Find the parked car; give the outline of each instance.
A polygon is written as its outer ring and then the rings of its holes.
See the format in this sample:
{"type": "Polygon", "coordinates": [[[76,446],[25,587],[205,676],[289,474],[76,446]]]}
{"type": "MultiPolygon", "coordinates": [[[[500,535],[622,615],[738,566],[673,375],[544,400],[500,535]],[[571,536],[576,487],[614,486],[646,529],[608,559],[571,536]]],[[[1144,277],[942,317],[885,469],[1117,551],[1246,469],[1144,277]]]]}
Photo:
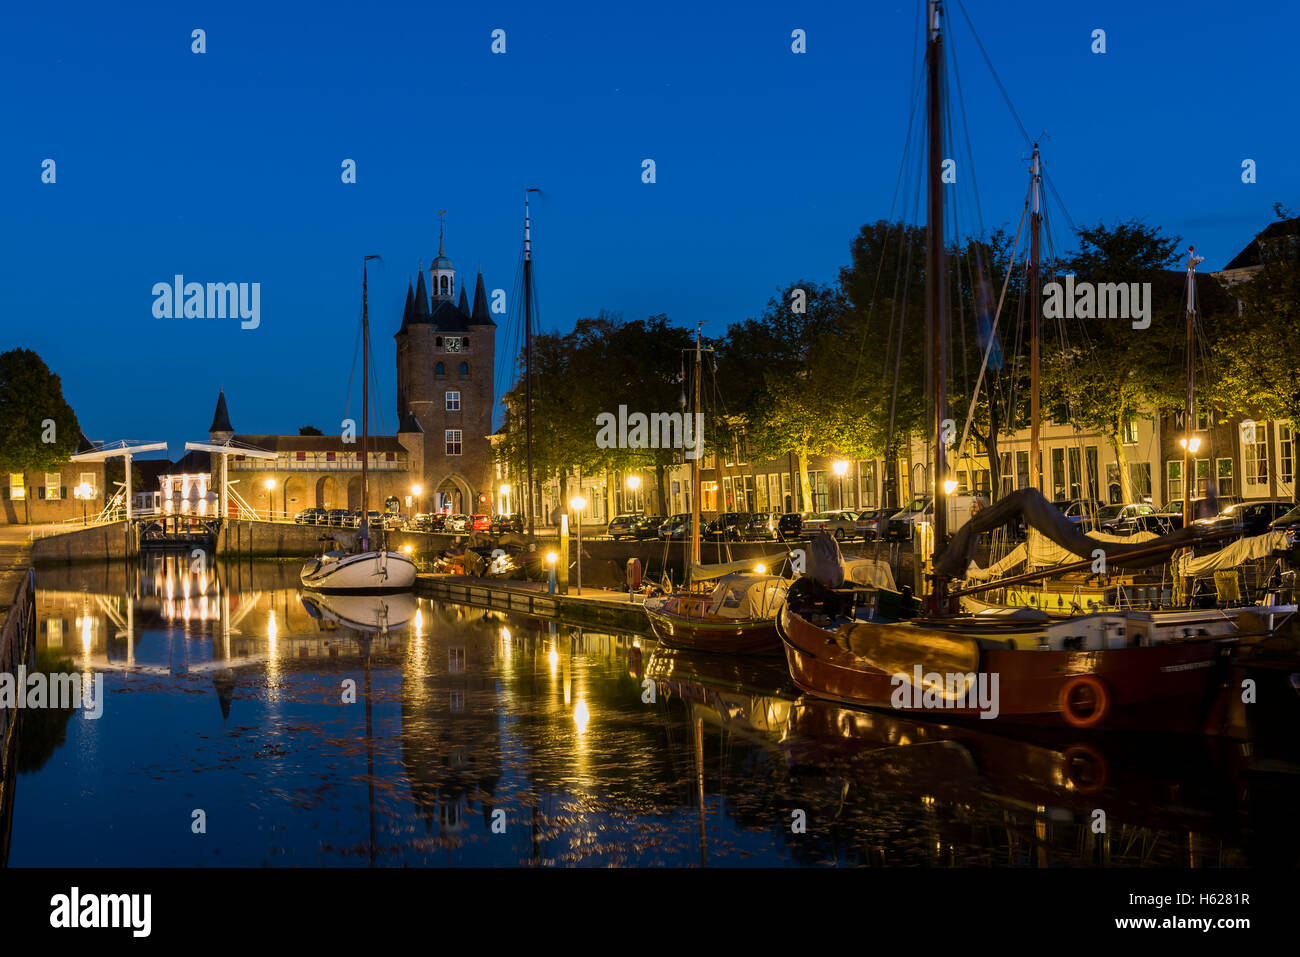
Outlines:
{"type": "Polygon", "coordinates": [[[633,527],[641,517],[640,513],[625,513],[617,516],[608,523],[607,532],[612,539],[617,540],[626,537],[633,537],[633,527]]]}
{"type": "Polygon", "coordinates": [[[881,537],[881,527],[887,527],[889,517],[895,510],[886,508],[868,509],[860,513],[854,523],[854,534],[864,541],[871,541],[881,537]]]}
{"type": "Polygon", "coordinates": [[[1099,531],[1117,535],[1130,535],[1143,530],[1152,522],[1156,520],[1156,510],[1152,505],[1144,503],[1106,505],[1098,509],[1094,516],[1094,527],[1099,531]]]}
{"type": "Polygon", "coordinates": [[[491,523],[491,517],[486,514],[476,514],[469,517],[467,528],[474,531],[490,531],[491,523]]]}
{"type": "Polygon", "coordinates": [[[856,512],[845,510],[835,510],[827,512],[810,514],[803,519],[803,531],[811,535],[815,535],[822,531],[829,532],[838,542],[853,537],[856,531],[855,524],[857,516],[856,512]]]}
{"type": "Polygon", "coordinates": [[[1268,530],[1272,522],[1293,510],[1294,503],[1278,500],[1244,502],[1230,505],[1213,518],[1199,519],[1194,522],[1196,526],[1218,531],[1239,527],[1244,538],[1262,534],[1268,530]]]}
{"type": "Polygon", "coordinates": [[[389,530],[399,530],[403,528],[405,523],[403,518],[399,513],[385,512],[383,516],[384,527],[389,530]]]}
{"type": "Polygon", "coordinates": [[[446,512],[438,512],[427,515],[425,524],[428,531],[434,532],[438,532],[446,530],[446,524],[450,514],[446,512]]]}
{"type": "Polygon", "coordinates": [[[703,537],[711,540],[722,541],[739,541],[741,536],[740,529],[748,524],[749,518],[748,513],[730,512],[724,512],[719,514],[707,524],[702,526],[703,537]]]}
{"type": "Polygon", "coordinates": [[[1295,505],[1289,510],[1269,523],[1268,529],[1271,531],[1282,530],[1288,531],[1294,529],[1300,528],[1300,505],[1295,505]]]}
{"type": "MultiPolygon", "coordinates": [[[[933,523],[933,499],[929,496],[915,499],[905,508],[893,514],[888,521],[886,537],[899,540],[912,540],[918,523],[933,523]]],[[[967,522],[975,513],[986,504],[981,496],[969,493],[957,493],[946,496],[949,508],[948,519],[948,530],[951,534],[967,522]]]]}
{"type": "Polygon", "coordinates": [[[327,524],[333,527],[346,527],[347,521],[350,514],[347,509],[332,509],[327,512],[328,519],[327,524]]]}
{"type": "MultiPolygon", "coordinates": [[[[1152,515],[1143,517],[1141,526],[1143,530],[1159,534],[1166,534],[1183,528],[1183,503],[1181,499],[1176,499],[1163,506],[1152,515]]],[[[1189,504],[1194,521],[1199,518],[1213,518],[1220,510],[1236,500],[1219,498],[1213,507],[1210,500],[1205,498],[1191,499],[1189,504]]]]}
{"type": "Polygon", "coordinates": [[[492,518],[489,530],[494,534],[513,533],[522,534],[524,525],[522,513],[512,513],[510,514],[496,514],[492,518]]]}
{"type": "Polygon", "coordinates": [[[451,532],[461,532],[466,531],[470,520],[469,516],[462,513],[448,515],[445,521],[444,530],[451,532]]]}
{"type": "Polygon", "coordinates": [[[691,516],[688,512],[671,516],[657,528],[657,536],[661,541],[689,539],[691,532],[691,516]]]}
{"type": "Polygon", "coordinates": [[[747,540],[776,540],[778,536],[777,526],[779,519],[779,515],[763,512],[757,512],[750,515],[747,522],[740,530],[741,538],[747,540]]]}
{"type": "Polygon", "coordinates": [[[783,541],[801,538],[803,522],[801,513],[795,512],[781,514],[777,521],[777,531],[779,540],[783,541]]]}
{"type": "Polygon", "coordinates": [[[1053,503],[1071,522],[1077,529],[1086,530],[1092,528],[1092,518],[1100,508],[1100,503],[1083,499],[1061,500],[1053,503]]]}
{"type": "Polygon", "coordinates": [[[298,512],[294,518],[295,523],[300,524],[318,524],[318,517],[324,510],[316,508],[309,508],[298,512]]]}
{"type": "Polygon", "coordinates": [[[651,539],[657,536],[658,528],[665,520],[664,516],[648,516],[642,515],[631,525],[631,537],[637,540],[651,539]]]}

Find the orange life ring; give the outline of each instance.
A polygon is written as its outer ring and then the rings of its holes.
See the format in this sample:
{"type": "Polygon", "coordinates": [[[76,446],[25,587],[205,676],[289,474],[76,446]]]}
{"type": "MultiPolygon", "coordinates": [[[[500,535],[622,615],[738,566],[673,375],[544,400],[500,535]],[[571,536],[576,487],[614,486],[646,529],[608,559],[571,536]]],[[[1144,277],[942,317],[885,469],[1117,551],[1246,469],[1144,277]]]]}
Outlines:
{"type": "Polygon", "coordinates": [[[1058,700],[1060,709],[1067,722],[1072,726],[1078,728],[1090,728],[1096,726],[1106,718],[1111,706],[1111,692],[1102,679],[1093,675],[1076,675],[1068,679],[1062,686],[1058,700]],[[1093,692],[1095,704],[1090,712],[1082,713],[1076,708],[1073,699],[1074,692],[1081,687],[1087,687],[1093,692]]]}

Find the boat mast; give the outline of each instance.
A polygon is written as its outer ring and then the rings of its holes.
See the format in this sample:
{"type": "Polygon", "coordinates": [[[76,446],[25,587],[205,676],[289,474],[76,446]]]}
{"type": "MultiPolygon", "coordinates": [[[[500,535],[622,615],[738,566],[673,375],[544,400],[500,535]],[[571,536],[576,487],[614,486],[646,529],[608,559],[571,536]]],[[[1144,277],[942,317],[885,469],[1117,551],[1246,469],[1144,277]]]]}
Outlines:
{"type": "Polygon", "coordinates": [[[1196,265],[1204,259],[1195,254],[1194,247],[1190,247],[1187,263],[1187,303],[1185,345],[1185,369],[1186,377],[1185,390],[1184,435],[1181,441],[1183,448],[1183,528],[1191,527],[1191,484],[1194,479],[1190,471],[1193,439],[1194,375],[1195,274],[1196,265]]]}
{"type": "MultiPolygon", "coordinates": [[[[927,248],[927,306],[931,344],[931,373],[933,389],[933,423],[934,455],[932,476],[934,484],[934,541],[932,555],[937,555],[946,544],[948,495],[944,485],[948,473],[944,440],[944,427],[947,416],[945,337],[946,277],[943,219],[944,212],[942,175],[943,157],[943,114],[942,89],[943,45],[940,24],[941,0],[928,0],[927,73],[929,126],[927,248]]],[[[932,609],[941,614],[946,605],[947,581],[935,569],[932,609]]]]}
{"type": "Polygon", "coordinates": [[[702,321],[697,326],[695,357],[695,374],[693,408],[693,434],[696,447],[691,470],[691,547],[689,561],[685,573],[685,586],[690,589],[692,569],[700,563],[700,511],[699,488],[700,456],[703,444],[702,431],[699,427],[701,420],[700,416],[701,396],[701,335],[702,321]]]}
{"type": "Polygon", "coordinates": [[[363,308],[362,331],[363,385],[362,458],[361,517],[359,524],[360,537],[363,550],[369,548],[368,507],[368,368],[369,346],[367,277],[367,262],[376,256],[363,256],[363,308]]]}
{"type": "Polygon", "coordinates": [[[525,327],[525,386],[526,406],[525,410],[526,430],[527,477],[526,511],[530,538],[535,535],[532,408],[532,361],[533,357],[532,336],[532,275],[530,221],[528,192],[539,191],[535,188],[527,188],[525,194],[524,247],[524,305],[525,327]]]}
{"type": "Polygon", "coordinates": [[[1041,455],[1039,444],[1040,432],[1040,326],[1041,304],[1040,239],[1041,215],[1041,174],[1039,148],[1036,142],[1033,148],[1031,171],[1031,185],[1032,203],[1031,224],[1030,353],[1031,399],[1030,472],[1033,487],[1042,492],[1041,455]]]}

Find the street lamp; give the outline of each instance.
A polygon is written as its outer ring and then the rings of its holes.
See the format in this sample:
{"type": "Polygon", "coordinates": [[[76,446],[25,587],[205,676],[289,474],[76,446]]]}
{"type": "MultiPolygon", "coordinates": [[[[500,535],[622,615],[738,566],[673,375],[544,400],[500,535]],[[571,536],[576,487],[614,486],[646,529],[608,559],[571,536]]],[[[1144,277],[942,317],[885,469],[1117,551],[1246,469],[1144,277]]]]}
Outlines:
{"type": "Polygon", "coordinates": [[[845,508],[844,498],[844,477],[848,471],[849,463],[845,460],[838,460],[833,463],[832,468],[833,472],[839,477],[839,507],[841,511],[845,508]]]}
{"type": "Polygon", "coordinates": [[[1191,523],[1190,486],[1192,480],[1190,456],[1199,450],[1200,440],[1197,436],[1178,440],[1184,451],[1183,458],[1183,519],[1184,527],[1188,527],[1191,523]]]}
{"type": "Polygon", "coordinates": [[[509,497],[511,492],[511,487],[509,483],[503,484],[499,487],[499,494],[505,497],[504,507],[502,513],[507,515],[512,514],[509,497]]]}
{"type": "Polygon", "coordinates": [[[416,503],[416,513],[422,513],[422,505],[420,498],[422,491],[421,485],[417,484],[413,484],[411,490],[412,495],[415,499],[416,503]]]}
{"type": "Polygon", "coordinates": [[[273,520],[272,503],[272,497],[271,493],[275,486],[275,479],[268,478],[264,482],[264,486],[266,490],[267,509],[268,515],[268,520],[273,520]]]}
{"type": "Polygon", "coordinates": [[[576,594],[581,596],[581,526],[582,512],[587,504],[587,500],[579,494],[573,497],[569,503],[575,514],[576,521],[577,565],[576,594]]]}
{"type": "Polygon", "coordinates": [[[93,496],[93,490],[88,483],[83,482],[74,488],[74,497],[82,501],[83,509],[83,525],[87,525],[86,506],[86,501],[93,496]]]}
{"type": "Polygon", "coordinates": [[[557,587],[556,568],[556,562],[559,556],[554,552],[548,552],[545,557],[549,567],[548,586],[548,593],[552,595],[556,594],[557,587]]]}
{"type": "Polygon", "coordinates": [[[637,492],[642,481],[638,475],[632,475],[627,478],[627,487],[631,490],[633,499],[630,511],[637,512],[637,492]]]}

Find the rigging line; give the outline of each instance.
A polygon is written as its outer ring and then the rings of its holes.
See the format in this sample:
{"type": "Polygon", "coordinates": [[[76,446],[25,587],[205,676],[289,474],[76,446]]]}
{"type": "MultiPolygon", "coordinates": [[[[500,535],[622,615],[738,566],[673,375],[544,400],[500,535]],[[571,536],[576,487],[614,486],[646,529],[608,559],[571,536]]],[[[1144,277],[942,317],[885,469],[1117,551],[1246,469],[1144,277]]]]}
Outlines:
{"type": "Polygon", "coordinates": [[[965,19],[978,48],[991,72],[996,84],[1004,99],[1026,143],[1032,146],[1032,139],[1028,134],[987,52],[961,0],[955,0],[965,19]]]}
{"type": "MultiPolygon", "coordinates": [[[[1004,283],[987,344],[985,348],[980,371],[968,411],[961,441],[957,450],[957,457],[960,458],[965,446],[974,412],[975,406],[993,345],[996,339],[996,331],[1012,274],[1014,270],[1009,268],[1004,283]]],[[[1014,264],[1021,234],[1030,203],[1030,198],[1027,194],[1011,255],[1011,263],[1014,264]]]]}
{"type": "MultiPolygon", "coordinates": [[[[955,40],[952,32],[949,32],[950,57],[952,62],[952,74],[957,94],[957,110],[961,121],[966,154],[966,161],[969,167],[972,185],[970,195],[980,236],[984,235],[984,227],[979,199],[979,192],[971,138],[959,71],[955,40]]],[[[948,121],[950,142],[955,142],[951,117],[952,105],[952,97],[945,97],[946,111],[949,115],[948,121]]]]}
{"type": "Polygon", "coordinates": [[[361,316],[359,309],[356,336],[356,341],[354,344],[354,352],[345,403],[344,418],[350,418],[351,401],[357,361],[360,349],[361,331],[361,316]]]}

